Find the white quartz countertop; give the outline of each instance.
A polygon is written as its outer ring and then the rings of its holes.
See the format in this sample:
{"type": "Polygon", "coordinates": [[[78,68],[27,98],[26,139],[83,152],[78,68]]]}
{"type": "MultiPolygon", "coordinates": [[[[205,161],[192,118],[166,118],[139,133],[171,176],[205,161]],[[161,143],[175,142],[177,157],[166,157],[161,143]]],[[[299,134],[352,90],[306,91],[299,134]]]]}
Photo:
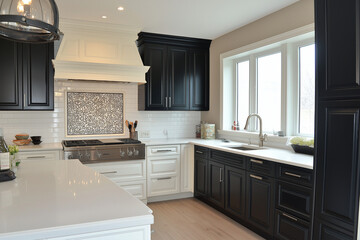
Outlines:
{"type": "Polygon", "coordinates": [[[47,238],[91,232],[103,231],[136,226],[151,225],[154,221],[152,211],[147,206],[111,181],[93,170],[81,164],[78,160],[40,161],[35,161],[22,162],[17,173],[17,177],[14,181],[0,183],[0,239],[32,239],[47,238]]]}
{"type": "Polygon", "coordinates": [[[309,169],[313,169],[313,156],[309,155],[296,153],[291,150],[281,149],[269,147],[265,147],[260,150],[250,150],[245,151],[228,148],[229,147],[242,145],[247,146],[249,145],[239,142],[232,141],[226,142],[221,141],[223,140],[208,140],[192,138],[184,138],[182,139],[161,139],[141,140],[148,146],[160,145],[181,144],[187,144],[189,143],[201,146],[219,150],[242,155],[255,158],[261,158],[261,159],[290,165],[309,169]]]}
{"type": "MultiPolygon", "coordinates": [[[[304,154],[295,153],[289,150],[266,147],[258,150],[237,150],[228,147],[237,146],[252,146],[247,144],[232,141],[228,142],[224,142],[221,140],[209,140],[195,139],[189,143],[218,150],[246,156],[256,158],[261,158],[261,159],[290,165],[309,169],[313,169],[313,163],[314,159],[313,156],[304,154]]],[[[257,147],[256,145],[252,147],[257,147]]]]}
{"type": "Polygon", "coordinates": [[[30,144],[22,146],[19,146],[19,151],[23,152],[38,151],[49,151],[62,150],[63,148],[61,143],[42,143],[39,145],[35,145],[32,143],[30,143],[30,144]]]}

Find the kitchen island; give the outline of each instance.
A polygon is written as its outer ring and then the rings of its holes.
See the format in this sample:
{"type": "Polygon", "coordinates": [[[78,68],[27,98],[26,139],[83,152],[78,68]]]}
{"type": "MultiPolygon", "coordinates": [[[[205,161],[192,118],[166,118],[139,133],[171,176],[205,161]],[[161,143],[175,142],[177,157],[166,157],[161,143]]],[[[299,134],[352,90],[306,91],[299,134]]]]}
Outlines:
{"type": "Polygon", "coordinates": [[[85,239],[150,240],[150,226],[154,221],[151,209],[109,180],[100,174],[82,164],[77,160],[35,161],[23,161],[18,170],[16,180],[0,183],[0,239],[10,240],[15,239],[85,239]]]}

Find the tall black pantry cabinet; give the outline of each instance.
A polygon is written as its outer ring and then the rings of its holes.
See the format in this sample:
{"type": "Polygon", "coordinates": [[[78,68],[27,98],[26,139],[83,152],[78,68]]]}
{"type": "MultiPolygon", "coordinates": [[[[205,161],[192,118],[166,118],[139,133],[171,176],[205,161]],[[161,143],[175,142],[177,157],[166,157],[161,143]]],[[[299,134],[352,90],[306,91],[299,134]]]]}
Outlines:
{"type": "Polygon", "coordinates": [[[315,189],[315,210],[313,239],[326,239],[337,240],[356,239],[358,230],[359,192],[360,188],[359,136],[360,112],[360,64],[360,0],[348,0],[344,1],[334,0],[315,0],[316,72],[316,124],[315,189]]]}

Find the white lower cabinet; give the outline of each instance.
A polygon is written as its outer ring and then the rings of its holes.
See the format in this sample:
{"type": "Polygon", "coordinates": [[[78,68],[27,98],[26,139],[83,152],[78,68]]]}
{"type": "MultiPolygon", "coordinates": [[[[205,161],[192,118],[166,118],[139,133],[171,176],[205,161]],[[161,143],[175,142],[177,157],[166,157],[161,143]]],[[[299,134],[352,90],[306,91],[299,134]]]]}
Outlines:
{"type": "Polygon", "coordinates": [[[155,197],[188,192],[192,192],[193,186],[193,146],[189,144],[182,145],[167,145],[151,146],[147,147],[147,189],[148,197],[155,197]]]}
{"type": "Polygon", "coordinates": [[[107,162],[103,163],[87,164],[85,165],[102,174],[122,188],[127,191],[135,197],[145,202],[147,198],[146,189],[146,160],[132,160],[130,161],[107,162]]]}
{"type": "Polygon", "coordinates": [[[53,151],[28,151],[30,152],[22,151],[18,152],[16,156],[17,156],[18,159],[23,160],[58,160],[60,159],[60,155],[62,151],[55,150],[53,151]]]}

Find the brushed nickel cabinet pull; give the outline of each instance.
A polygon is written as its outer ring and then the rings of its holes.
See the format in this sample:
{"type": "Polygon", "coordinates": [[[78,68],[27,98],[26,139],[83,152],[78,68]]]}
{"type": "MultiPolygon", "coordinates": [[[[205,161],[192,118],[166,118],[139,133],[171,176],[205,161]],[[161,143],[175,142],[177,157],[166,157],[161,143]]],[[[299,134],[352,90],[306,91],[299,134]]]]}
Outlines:
{"type": "Polygon", "coordinates": [[[263,178],[262,177],[251,174],[250,173],[250,177],[255,178],[253,179],[263,180],[263,178]]]}
{"type": "Polygon", "coordinates": [[[169,149],[159,149],[161,150],[156,150],[156,152],[170,152],[173,150],[169,149]]]}
{"type": "Polygon", "coordinates": [[[285,172],[285,175],[291,176],[299,178],[302,178],[302,176],[300,175],[289,172],[285,172]]]}
{"type": "Polygon", "coordinates": [[[220,168],[220,183],[223,182],[222,175],[222,168],[220,168]]]}
{"type": "Polygon", "coordinates": [[[170,180],[172,178],[170,177],[166,177],[162,178],[157,178],[157,180],[170,180]]]}
{"type": "Polygon", "coordinates": [[[42,158],[40,159],[45,158],[47,157],[45,156],[33,156],[31,157],[27,157],[27,159],[37,159],[42,158]]]}
{"type": "Polygon", "coordinates": [[[203,152],[202,151],[198,151],[197,149],[196,153],[203,154],[203,152]]]}
{"type": "Polygon", "coordinates": [[[251,159],[250,160],[251,162],[259,164],[263,164],[264,162],[259,160],[251,159]]]}
{"type": "Polygon", "coordinates": [[[107,172],[100,172],[100,174],[108,174],[117,173],[117,171],[111,171],[107,172]]]}
{"type": "Polygon", "coordinates": [[[288,218],[297,222],[298,220],[298,219],[289,215],[285,213],[282,213],[283,216],[288,218]]]}

